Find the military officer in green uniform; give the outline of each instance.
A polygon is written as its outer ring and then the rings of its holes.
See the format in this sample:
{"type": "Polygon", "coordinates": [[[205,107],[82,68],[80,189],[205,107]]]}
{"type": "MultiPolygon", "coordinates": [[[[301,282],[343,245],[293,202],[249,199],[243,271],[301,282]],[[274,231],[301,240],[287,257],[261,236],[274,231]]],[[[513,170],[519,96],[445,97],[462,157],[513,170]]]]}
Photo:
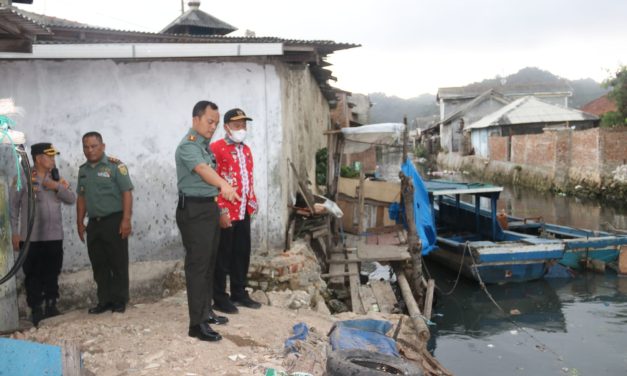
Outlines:
{"type": "Polygon", "coordinates": [[[77,191],[77,229],[80,240],[85,242],[85,232],[87,232],[87,247],[97,288],[98,304],[87,311],[91,314],[98,314],[107,311],[124,312],[129,299],[128,246],[128,238],[131,232],[132,200],[133,187],[127,167],[119,160],[105,155],[105,145],[99,132],[88,132],[82,137],[83,151],[88,161],[79,167],[77,191]],[[89,219],[86,227],[84,221],[87,213],[89,219]]]}
{"type": "Polygon", "coordinates": [[[210,140],[218,125],[220,116],[217,105],[208,101],[200,101],[194,107],[192,113],[192,127],[183,138],[176,149],[175,157],[179,198],[176,213],[176,219],[186,253],[185,258],[185,269],[189,316],[190,321],[188,335],[206,341],[218,341],[223,337],[211,328],[210,324],[226,324],[228,318],[215,315],[211,309],[215,266],[219,239],[219,209],[215,198],[220,194],[226,199],[233,202],[240,199],[233,188],[216,173],[214,156],[208,147],[210,140]]]}

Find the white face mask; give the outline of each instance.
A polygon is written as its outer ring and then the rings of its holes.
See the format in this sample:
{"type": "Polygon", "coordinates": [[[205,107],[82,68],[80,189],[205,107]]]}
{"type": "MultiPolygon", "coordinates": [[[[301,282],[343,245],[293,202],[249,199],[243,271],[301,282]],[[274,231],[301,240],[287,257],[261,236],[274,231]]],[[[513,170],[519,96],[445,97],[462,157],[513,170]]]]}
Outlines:
{"type": "Polygon", "coordinates": [[[229,137],[233,142],[237,143],[241,143],[245,140],[247,132],[246,129],[236,130],[229,129],[230,132],[229,137]]]}

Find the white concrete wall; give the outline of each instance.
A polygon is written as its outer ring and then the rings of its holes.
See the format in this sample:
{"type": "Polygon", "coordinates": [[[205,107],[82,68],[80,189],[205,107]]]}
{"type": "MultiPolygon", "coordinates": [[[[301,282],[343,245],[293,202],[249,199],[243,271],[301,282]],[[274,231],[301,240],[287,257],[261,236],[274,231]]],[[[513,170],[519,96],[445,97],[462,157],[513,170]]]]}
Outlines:
{"type": "MultiPolygon", "coordinates": [[[[130,256],[132,261],[176,258],[184,254],[174,217],[177,195],[174,160],[175,147],[191,125],[191,109],[198,100],[207,99],[218,103],[222,114],[231,107],[241,107],[254,121],[250,123],[249,143],[255,156],[255,184],[261,211],[254,219],[252,227],[254,248],[265,249],[280,246],[283,237],[286,198],[283,180],[286,174],[283,146],[284,128],[292,127],[288,134],[299,132],[302,126],[322,122],[313,116],[325,116],[321,100],[316,97],[313,107],[298,102],[311,100],[317,87],[312,80],[287,84],[290,95],[286,95],[286,80],[280,77],[275,65],[258,62],[116,62],[109,60],[78,61],[0,61],[0,98],[11,97],[27,112],[17,128],[27,133],[28,144],[49,140],[62,152],[57,161],[61,172],[75,187],[78,168],[84,161],[80,138],[85,132],[95,130],[103,134],[107,153],[119,158],[128,165],[134,185],[134,233],[130,241],[130,256]],[[301,114],[318,111],[323,115],[308,114],[309,118],[289,113],[293,108],[301,114]],[[300,90],[300,85],[305,85],[305,94],[294,102],[294,98],[300,90]],[[289,109],[282,107],[282,100],[289,100],[289,109]]],[[[78,239],[75,229],[75,209],[71,207],[64,210],[65,246],[64,270],[84,267],[89,264],[86,248],[78,239]]],[[[307,136],[289,140],[291,144],[307,141],[307,136]]],[[[314,152],[306,165],[313,172],[314,152]]],[[[214,139],[223,135],[222,127],[214,139]]],[[[320,145],[314,138],[314,148],[320,145]]]]}

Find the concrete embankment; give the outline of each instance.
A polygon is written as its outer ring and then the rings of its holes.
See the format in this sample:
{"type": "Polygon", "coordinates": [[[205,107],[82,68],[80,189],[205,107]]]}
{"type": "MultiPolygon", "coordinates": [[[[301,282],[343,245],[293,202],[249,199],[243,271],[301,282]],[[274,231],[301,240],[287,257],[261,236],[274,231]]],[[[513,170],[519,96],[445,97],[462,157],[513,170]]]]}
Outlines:
{"type": "Polygon", "coordinates": [[[599,179],[588,179],[571,177],[543,167],[502,161],[491,160],[475,156],[464,156],[454,153],[440,153],[437,157],[438,169],[465,172],[477,180],[491,182],[497,184],[509,184],[523,186],[542,191],[562,192],[573,196],[594,198],[598,199],[623,203],[627,201],[627,165],[620,166],[610,174],[603,176],[599,179]]]}

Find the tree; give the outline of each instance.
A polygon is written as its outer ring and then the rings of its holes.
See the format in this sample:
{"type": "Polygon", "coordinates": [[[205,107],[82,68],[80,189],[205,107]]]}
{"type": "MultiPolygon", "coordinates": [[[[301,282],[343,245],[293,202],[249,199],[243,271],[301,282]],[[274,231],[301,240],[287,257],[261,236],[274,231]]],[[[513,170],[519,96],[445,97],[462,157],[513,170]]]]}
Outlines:
{"type": "Polygon", "coordinates": [[[603,115],[601,122],[602,126],[606,127],[627,126],[627,66],[621,66],[614,75],[607,79],[603,84],[606,87],[612,89],[608,95],[616,104],[617,110],[609,112],[603,115]]]}

